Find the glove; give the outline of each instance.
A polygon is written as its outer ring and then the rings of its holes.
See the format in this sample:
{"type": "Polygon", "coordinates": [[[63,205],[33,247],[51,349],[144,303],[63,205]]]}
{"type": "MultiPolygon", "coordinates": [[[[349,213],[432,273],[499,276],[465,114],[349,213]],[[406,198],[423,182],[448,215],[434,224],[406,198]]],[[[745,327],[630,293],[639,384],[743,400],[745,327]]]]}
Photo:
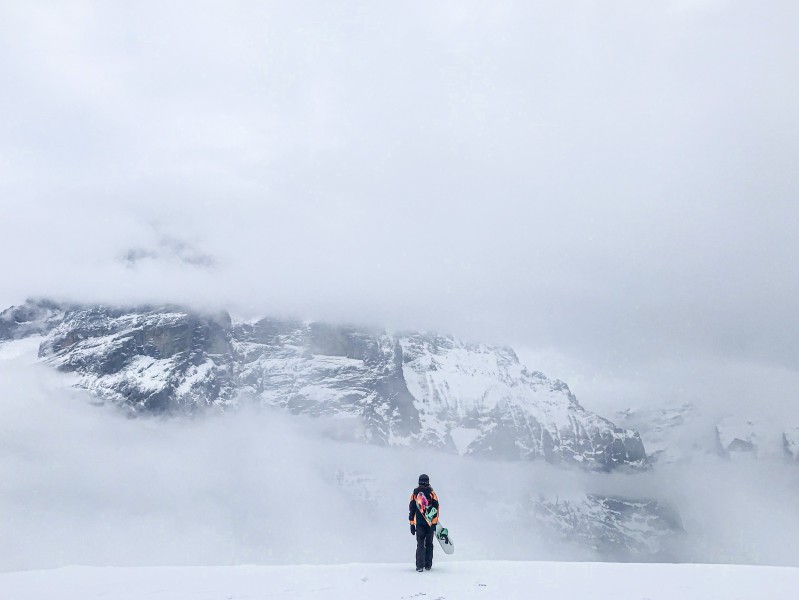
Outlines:
{"type": "Polygon", "coordinates": [[[411,534],[415,536],[416,534],[416,528],[414,524],[411,524],[410,526],[410,530],[411,534]]]}

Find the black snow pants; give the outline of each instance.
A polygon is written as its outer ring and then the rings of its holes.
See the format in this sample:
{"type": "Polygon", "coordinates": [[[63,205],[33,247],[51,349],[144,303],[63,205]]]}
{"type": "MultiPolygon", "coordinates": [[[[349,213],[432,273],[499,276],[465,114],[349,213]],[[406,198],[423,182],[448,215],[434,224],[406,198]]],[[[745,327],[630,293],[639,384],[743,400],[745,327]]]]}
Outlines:
{"type": "Polygon", "coordinates": [[[425,522],[416,524],[416,538],[417,542],[416,557],[416,569],[426,568],[429,569],[432,567],[433,557],[434,529],[425,522]]]}

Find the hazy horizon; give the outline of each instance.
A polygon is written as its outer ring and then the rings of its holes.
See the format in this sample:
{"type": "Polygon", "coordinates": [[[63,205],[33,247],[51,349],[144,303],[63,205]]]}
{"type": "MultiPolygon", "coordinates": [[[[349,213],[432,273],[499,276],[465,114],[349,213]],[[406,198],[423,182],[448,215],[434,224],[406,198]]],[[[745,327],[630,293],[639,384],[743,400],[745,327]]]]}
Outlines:
{"type": "MultiPolygon", "coordinates": [[[[90,303],[174,303],[204,310],[224,309],[240,317],[273,316],[446,333],[465,340],[513,347],[525,365],[566,382],[584,407],[617,422],[626,408],[645,413],[691,403],[697,415],[680,441],[692,453],[690,434],[712,437],[714,424],[727,416],[760,420],[771,429],[767,444],[779,446],[778,430],[799,426],[799,265],[799,3],[793,1],[707,0],[517,2],[476,0],[387,4],[361,1],[101,2],[37,3],[0,1],[0,310],[34,297],[90,303]]],[[[63,556],[132,564],[146,560],[151,536],[162,563],[249,560],[273,549],[266,537],[280,519],[261,520],[254,539],[241,515],[255,515],[272,485],[241,466],[249,453],[266,462],[285,447],[300,450],[297,465],[274,464],[265,476],[279,478],[296,465],[296,482],[309,497],[332,493],[334,508],[346,511],[347,496],[329,472],[336,454],[355,471],[377,472],[375,488],[395,500],[417,457],[312,441],[314,427],[303,420],[273,421],[262,412],[191,422],[127,421],[52,383],[61,377],[12,347],[2,366],[1,464],[8,472],[0,515],[28,555],[0,549],[0,566],[57,565],[63,556]],[[88,533],[79,545],[69,546],[83,526],[88,533]]],[[[763,463],[733,463],[699,451],[691,465],[666,466],[635,481],[615,474],[601,481],[678,501],[698,544],[680,556],[799,565],[799,521],[795,516],[796,465],[771,456],[763,463]]],[[[518,499],[553,478],[588,490],[592,475],[555,475],[545,466],[505,465],[499,474],[518,499]]],[[[492,476],[492,467],[435,456],[442,471],[451,468],[450,492],[467,497],[473,481],[492,476]]],[[[330,559],[354,518],[333,526],[318,559],[330,559]]],[[[473,557],[495,558],[478,540],[497,541],[488,527],[474,532],[473,557]]],[[[450,513],[466,524],[481,514],[471,497],[450,513]]],[[[552,549],[519,545],[512,549],[536,559],[552,549]]],[[[291,556],[300,561],[307,549],[295,540],[291,556]]],[[[360,548],[348,554],[353,561],[370,557],[360,548]]]]}
{"type": "Polygon", "coordinates": [[[193,417],[132,417],[112,404],[101,406],[91,393],[70,386],[75,376],[58,372],[37,358],[38,338],[0,344],[0,380],[4,381],[0,420],[0,530],[10,543],[0,546],[0,571],[47,569],[70,565],[155,565],[326,564],[360,562],[411,562],[415,542],[408,533],[407,500],[420,472],[428,473],[441,501],[441,517],[456,541],[457,554],[445,560],[438,551],[437,565],[449,560],[609,560],[584,540],[558,539],[533,514],[537,498],[581,500],[587,493],[657,501],[676,510],[685,531],[664,542],[663,555],[670,561],[799,566],[799,514],[789,508],[798,491],[795,466],[766,455],[759,460],[726,460],[702,448],[691,450],[697,439],[685,439],[686,461],[658,465],[644,472],[599,473],[534,461],[483,460],[417,447],[382,447],[330,436],[332,431],[345,431],[341,416],[327,421],[242,402],[239,410],[207,412],[193,417]],[[374,544],[375,531],[385,538],[384,544],[374,544]]]}

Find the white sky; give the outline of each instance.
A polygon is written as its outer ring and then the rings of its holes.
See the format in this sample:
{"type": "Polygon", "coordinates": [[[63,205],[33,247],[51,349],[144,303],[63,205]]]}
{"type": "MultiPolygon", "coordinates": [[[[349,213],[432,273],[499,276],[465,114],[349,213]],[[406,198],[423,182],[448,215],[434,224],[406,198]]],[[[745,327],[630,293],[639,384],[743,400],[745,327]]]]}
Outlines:
{"type": "MultiPolygon", "coordinates": [[[[492,2],[328,2],[42,3],[0,1],[0,302],[4,307],[34,294],[90,301],[174,301],[228,308],[242,314],[282,314],[438,330],[552,353],[588,405],[593,394],[617,397],[644,379],[638,397],[679,378],[681,388],[712,389],[716,378],[738,374],[746,382],[766,371],[776,374],[764,394],[796,401],[798,263],[795,233],[799,226],[799,4],[790,1],[492,2]]],[[[763,395],[756,390],[742,393],[747,401],[763,395]]]]}

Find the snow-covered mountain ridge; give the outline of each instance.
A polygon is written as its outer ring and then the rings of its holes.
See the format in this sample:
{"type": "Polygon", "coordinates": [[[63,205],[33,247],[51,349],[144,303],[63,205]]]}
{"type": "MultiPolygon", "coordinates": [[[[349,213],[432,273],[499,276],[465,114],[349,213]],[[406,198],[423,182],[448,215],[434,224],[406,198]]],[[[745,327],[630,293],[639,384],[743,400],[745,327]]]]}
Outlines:
{"type": "Polygon", "coordinates": [[[415,332],[395,334],[373,329],[265,318],[256,322],[235,322],[226,314],[204,315],[178,307],[133,307],[61,305],[53,302],[33,300],[0,313],[0,341],[44,334],[38,355],[61,371],[76,373],[79,386],[137,413],[192,412],[209,406],[229,411],[245,398],[283,408],[295,414],[354,418],[362,424],[365,439],[383,445],[422,444],[468,455],[579,464],[598,469],[644,465],[647,457],[639,435],[584,409],[564,383],[525,368],[511,349],[463,342],[447,336],[415,332]]]}
{"type": "Polygon", "coordinates": [[[649,464],[662,465],[687,462],[694,458],[712,454],[728,459],[779,461],[796,463],[799,458],[799,421],[790,417],[782,417],[746,410],[736,413],[726,413],[718,411],[704,411],[692,402],[677,405],[623,410],[614,415],[614,421],[623,427],[638,431],[646,445],[649,464]]]}

